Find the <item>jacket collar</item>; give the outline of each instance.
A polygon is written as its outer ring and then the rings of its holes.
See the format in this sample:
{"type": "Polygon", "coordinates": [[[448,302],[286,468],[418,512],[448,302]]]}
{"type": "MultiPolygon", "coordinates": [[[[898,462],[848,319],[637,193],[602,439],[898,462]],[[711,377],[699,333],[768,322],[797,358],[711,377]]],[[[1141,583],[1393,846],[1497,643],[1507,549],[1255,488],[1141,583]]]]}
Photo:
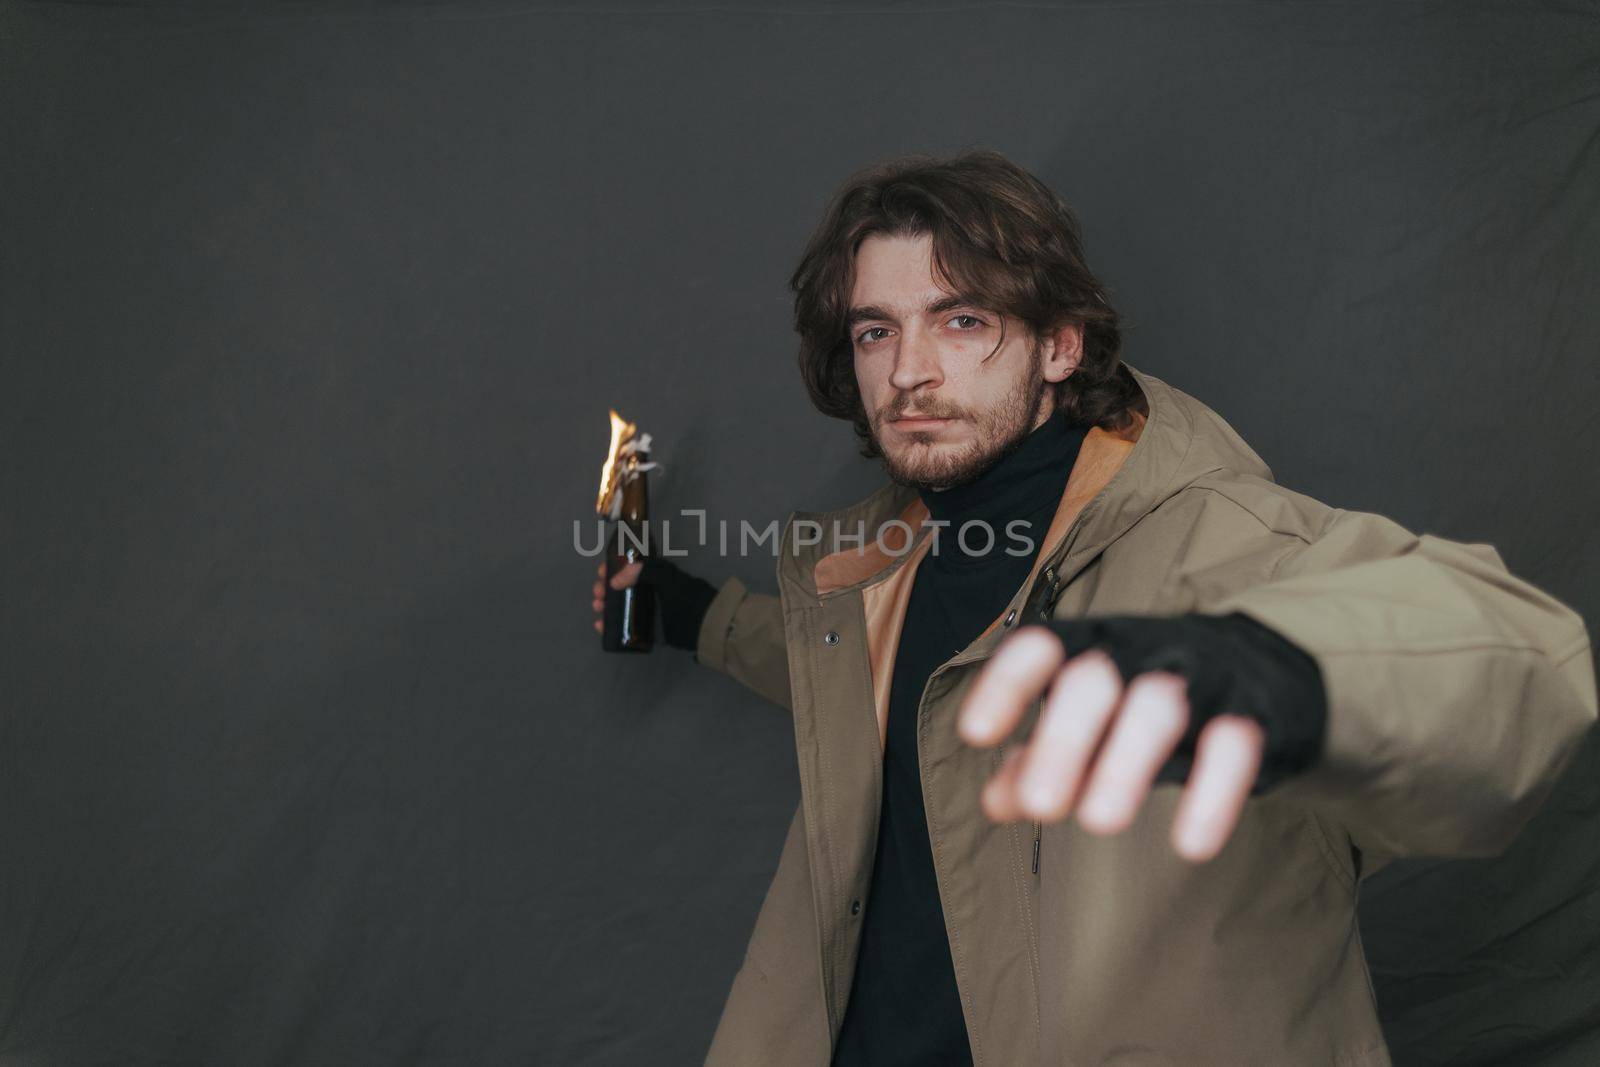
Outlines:
{"type": "MultiPolygon", "coordinates": [[[[1040,571],[1048,573],[1053,584],[1064,583],[1093,557],[1171,495],[1205,474],[1227,469],[1271,479],[1270,469],[1221,417],[1197,399],[1124,362],[1143,394],[1145,411],[1126,432],[1090,429],[1078,454],[1053,523],[1018,602],[1026,602],[1040,571]]],[[[918,560],[933,528],[921,525],[928,511],[914,488],[888,482],[862,501],[831,511],[795,510],[788,515],[780,542],[779,585],[791,604],[816,606],[823,599],[868,587],[888,578],[908,562],[918,560]]]]}

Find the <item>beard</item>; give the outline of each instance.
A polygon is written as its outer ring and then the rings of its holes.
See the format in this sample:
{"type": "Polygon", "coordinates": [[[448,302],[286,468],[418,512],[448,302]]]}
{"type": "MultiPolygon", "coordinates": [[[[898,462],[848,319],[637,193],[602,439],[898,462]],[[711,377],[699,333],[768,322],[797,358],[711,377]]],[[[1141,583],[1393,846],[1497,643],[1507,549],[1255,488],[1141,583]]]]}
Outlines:
{"type": "Polygon", "coordinates": [[[902,393],[881,412],[874,424],[874,436],[888,476],[894,482],[922,491],[950,488],[976,480],[1017,449],[1032,430],[1049,386],[1039,375],[1043,348],[1035,346],[1030,353],[1028,368],[1012,390],[993,407],[975,414],[954,408],[918,406],[917,413],[932,417],[964,418],[974,425],[976,441],[958,450],[937,444],[935,432],[919,432],[903,435],[898,454],[886,447],[880,429],[885,422],[903,413],[910,406],[911,396],[902,393]]]}

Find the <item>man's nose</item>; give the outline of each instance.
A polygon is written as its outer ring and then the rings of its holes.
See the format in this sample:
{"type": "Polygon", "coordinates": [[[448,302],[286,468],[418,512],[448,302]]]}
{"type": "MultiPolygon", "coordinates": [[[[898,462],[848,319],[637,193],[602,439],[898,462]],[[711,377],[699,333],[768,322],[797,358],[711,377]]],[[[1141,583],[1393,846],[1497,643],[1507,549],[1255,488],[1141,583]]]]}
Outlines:
{"type": "Polygon", "coordinates": [[[936,386],[942,383],[942,372],[935,344],[921,330],[912,330],[904,333],[896,352],[894,367],[889,382],[898,390],[909,393],[923,387],[936,386]]]}

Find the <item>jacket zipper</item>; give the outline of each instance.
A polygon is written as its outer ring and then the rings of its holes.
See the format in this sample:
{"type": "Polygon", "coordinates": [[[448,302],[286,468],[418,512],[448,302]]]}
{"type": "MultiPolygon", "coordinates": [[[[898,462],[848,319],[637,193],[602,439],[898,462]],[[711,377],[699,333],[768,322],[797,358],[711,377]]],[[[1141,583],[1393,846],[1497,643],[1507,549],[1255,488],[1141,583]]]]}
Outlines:
{"type": "MultiPolygon", "coordinates": [[[[1061,580],[1055,569],[1059,562],[1051,562],[1043,573],[1049,574],[1050,593],[1046,596],[1041,613],[1042,621],[1051,618],[1050,609],[1054,605],[1061,580]]],[[[1030,823],[1032,832],[1031,873],[1036,877],[1039,872],[1042,830],[1042,822],[1033,819],[1030,823]]],[[[924,684],[923,699],[934,676],[947,667],[956,665],[956,660],[936,667],[924,684]]],[[[1002,744],[996,748],[995,767],[999,766],[1006,753],[1006,746],[1002,744]]],[[[1068,531],[1064,540],[1068,542],[1082,520],[1081,511],[1068,531]]],[[[919,717],[921,703],[919,698],[919,717]]],[[[960,663],[973,662],[969,660],[960,663]]]]}
{"type": "MultiPolygon", "coordinates": [[[[1031,820],[1030,824],[1032,835],[1031,862],[1031,870],[1034,875],[1038,874],[1040,857],[1042,822],[1038,820],[1031,820]]],[[[1003,762],[1007,749],[1006,744],[997,745],[994,761],[996,768],[1003,762]]]]}

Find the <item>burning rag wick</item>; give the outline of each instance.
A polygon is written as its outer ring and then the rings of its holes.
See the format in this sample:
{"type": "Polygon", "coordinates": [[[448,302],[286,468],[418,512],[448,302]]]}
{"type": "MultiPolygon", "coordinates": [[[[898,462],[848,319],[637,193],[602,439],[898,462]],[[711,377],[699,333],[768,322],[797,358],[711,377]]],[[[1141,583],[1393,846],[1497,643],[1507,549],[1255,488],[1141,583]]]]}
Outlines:
{"type": "MultiPolygon", "coordinates": [[[[621,515],[622,497],[621,489],[624,483],[650,470],[665,469],[658,461],[631,462],[625,466],[610,497],[608,508],[608,518],[614,520],[619,519],[621,515]]],[[[652,436],[646,432],[631,438],[620,445],[617,454],[618,460],[637,452],[649,453],[651,446],[652,436]]]]}

